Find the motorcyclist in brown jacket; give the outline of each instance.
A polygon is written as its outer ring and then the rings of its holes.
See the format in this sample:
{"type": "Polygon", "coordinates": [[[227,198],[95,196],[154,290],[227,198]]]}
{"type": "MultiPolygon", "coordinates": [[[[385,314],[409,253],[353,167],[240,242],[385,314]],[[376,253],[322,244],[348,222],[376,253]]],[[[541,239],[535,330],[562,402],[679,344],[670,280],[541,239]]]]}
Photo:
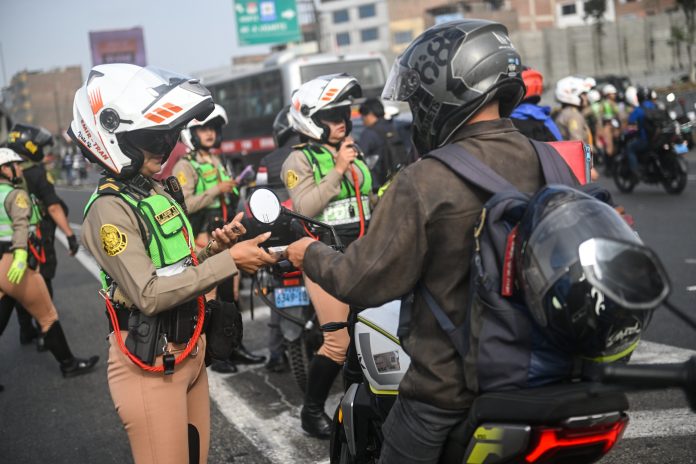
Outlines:
{"type": "MultiPolygon", "coordinates": [[[[469,288],[469,260],[473,244],[473,229],[489,194],[463,181],[436,159],[424,159],[403,170],[382,198],[374,213],[368,234],[355,242],[342,254],[306,237],[288,248],[289,258],[327,291],[341,300],[360,307],[377,306],[407,294],[421,281],[430,290],[455,325],[461,324],[465,316],[462,312],[469,288]]],[[[530,142],[506,118],[524,95],[525,89],[519,74],[521,67],[520,59],[503,25],[481,20],[462,20],[432,27],[414,40],[394,64],[382,98],[409,102],[413,116],[413,142],[421,155],[447,144],[460,144],[523,192],[534,192],[543,184],[543,178],[539,162],[530,142]]],[[[399,387],[399,397],[383,426],[384,440],[380,463],[436,462],[448,432],[466,416],[474,395],[465,382],[461,359],[420,294],[416,294],[404,347],[411,357],[411,365],[399,387]]]]}

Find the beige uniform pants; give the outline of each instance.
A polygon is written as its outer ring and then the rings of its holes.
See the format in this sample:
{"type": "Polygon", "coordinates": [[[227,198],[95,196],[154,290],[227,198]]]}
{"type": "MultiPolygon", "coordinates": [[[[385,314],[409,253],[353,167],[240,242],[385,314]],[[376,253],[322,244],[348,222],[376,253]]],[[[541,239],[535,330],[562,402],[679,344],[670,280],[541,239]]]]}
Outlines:
{"type": "Polygon", "coordinates": [[[28,312],[31,316],[37,320],[43,333],[47,332],[51,325],[58,319],[58,315],[42,276],[35,270],[27,269],[22,279],[19,284],[14,284],[9,282],[7,275],[13,260],[13,255],[5,252],[0,260],[0,287],[1,293],[0,297],[5,294],[9,295],[22,305],[28,312]]]}
{"type": "MultiPolygon", "coordinates": [[[[189,464],[188,424],[193,425],[197,430],[200,444],[199,463],[207,463],[210,434],[210,410],[207,374],[204,361],[205,341],[202,335],[198,342],[198,354],[188,357],[176,367],[174,374],[166,376],[162,373],[152,373],[143,370],[125,356],[112,333],[109,338],[110,346],[107,372],[109,387],[114,404],[128,435],[135,464],[189,464]]],[[[183,350],[185,345],[174,345],[170,344],[170,352],[176,356],[183,350]]],[[[156,358],[156,365],[162,365],[161,355],[156,358]]],[[[120,331],[125,341],[128,331],[120,331]]]]}
{"type": "MultiPolygon", "coordinates": [[[[349,314],[349,306],[330,295],[317,284],[311,281],[304,273],[305,285],[317,315],[318,320],[321,325],[331,322],[346,322],[349,314]]],[[[326,357],[339,364],[343,364],[345,360],[349,343],[349,335],[347,329],[343,329],[333,332],[323,332],[323,345],[319,348],[318,353],[326,357]]]]}

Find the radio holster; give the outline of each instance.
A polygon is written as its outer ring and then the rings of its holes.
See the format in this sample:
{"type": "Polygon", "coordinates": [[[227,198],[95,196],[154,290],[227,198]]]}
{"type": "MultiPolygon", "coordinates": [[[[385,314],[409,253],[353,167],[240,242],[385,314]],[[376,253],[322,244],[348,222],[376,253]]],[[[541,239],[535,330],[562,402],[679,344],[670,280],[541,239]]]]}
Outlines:
{"type": "Polygon", "coordinates": [[[207,301],[206,322],[205,330],[207,342],[206,347],[206,365],[210,358],[217,359],[228,359],[231,355],[234,349],[240,346],[243,336],[243,326],[241,313],[236,303],[214,300],[207,301]]]}

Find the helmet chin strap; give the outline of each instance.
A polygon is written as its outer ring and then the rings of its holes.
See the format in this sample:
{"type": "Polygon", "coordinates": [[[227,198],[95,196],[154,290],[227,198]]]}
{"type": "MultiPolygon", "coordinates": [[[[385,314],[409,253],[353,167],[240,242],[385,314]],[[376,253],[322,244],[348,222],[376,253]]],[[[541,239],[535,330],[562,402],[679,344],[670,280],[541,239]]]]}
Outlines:
{"type": "Polygon", "coordinates": [[[0,171],[0,177],[1,177],[8,180],[13,184],[19,184],[21,180],[17,175],[17,172],[14,164],[12,163],[8,165],[12,172],[12,177],[8,177],[2,173],[0,171]]]}

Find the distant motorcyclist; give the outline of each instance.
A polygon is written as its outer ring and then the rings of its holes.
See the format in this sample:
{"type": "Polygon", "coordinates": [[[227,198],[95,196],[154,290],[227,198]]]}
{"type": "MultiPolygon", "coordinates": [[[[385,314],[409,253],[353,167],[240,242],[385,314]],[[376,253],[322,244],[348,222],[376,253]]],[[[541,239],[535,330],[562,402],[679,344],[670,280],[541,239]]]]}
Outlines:
{"type": "Polygon", "coordinates": [[[523,100],[513,111],[510,118],[517,129],[530,138],[541,141],[557,141],[562,140],[562,135],[550,115],[551,112],[550,107],[539,105],[543,89],[543,75],[538,71],[531,68],[526,68],[522,73],[522,78],[525,84],[526,92],[523,100]]]}
{"type": "Polygon", "coordinates": [[[620,121],[620,110],[617,101],[617,90],[615,86],[610,83],[602,87],[602,95],[603,97],[600,108],[601,124],[601,131],[607,156],[611,159],[616,153],[615,140],[619,136],[621,124],[620,121]]]}
{"type": "MultiPolygon", "coordinates": [[[[361,307],[375,307],[410,293],[417,284],[427,287],[456,326],[464,321],[460,303],[467,300],[470,272],[468,257],[474,244],[473,230],[488,196],[480,189],[463,181],[439,160],[426,158],[410,165],[399,174],[384,195],[374,213],[368,234],[356,241],[342,254],[312,240],[303,239],[289,246],[288,257],[331,294],[342,300],[361,307]]],[[[446,145],[460,145],[523,192],[537,191],[543,183],[539,161],[529,139],[519,132],[507,117],[526,94],[521,77],[521,60],[503,25],[488,21],[468,19],[449,22],[431,27],[412,42],[395,62],[382,95],[382,99],[408,102],[413,116],[413,142],[419,153],[425,154],[446,145]]],[[[409,321],[401,321],[408,332],[402,339],[402,345],[411,357],[411,364],[399,386],[399,395],[382,428],[384,439],[380,463],[434,463],[439,459],[444,441],[453,427],[466,417],[475,395],[472,386],[467,386],[461,361],[448,336],[443,332],[420,292],[416,292],[409,321]]]]}
{"type": "Polygon", "coordinates": [[[629,166],[633,174],[637,176],[639,173],[640,159],[651,150],[651,136],[654,134],[649,134],[646,125],[646,110],[657,110],[657,107],[653,101],[651,88],[641,87],[636,90],[636,96],[639,104],[630,114],[628,120],[628,124],[638,130],[637,136],[629,142],[626,149],[629,166]]]}
{"type": "Polygon", "coordinates": [[[579,140],[591,145],[591,132],[581,111],[588,104],[587,94],[588,90],[584,79],[576,76],[569,76],[559,80],[556,85],[555,90],[555,97],[562,104],[562,109],[558,114],[555,121],[559,128],[564,140],[579,140]]]}

